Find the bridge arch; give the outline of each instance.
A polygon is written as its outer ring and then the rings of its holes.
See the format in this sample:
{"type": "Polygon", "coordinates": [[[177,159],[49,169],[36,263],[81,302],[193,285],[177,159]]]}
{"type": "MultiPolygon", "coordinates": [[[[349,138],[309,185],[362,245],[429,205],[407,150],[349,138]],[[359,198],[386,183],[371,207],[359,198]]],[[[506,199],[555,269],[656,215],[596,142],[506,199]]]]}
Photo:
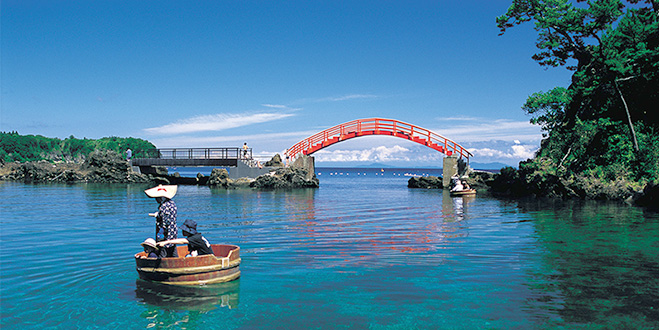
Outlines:
{"type": "Polygon", "coordinates": [[[473,155],[467,149],[453,141],[429,130],[415,125],[392,119],[374,118],[354,120],[328,128],[296,143],[286,150],[292,161],[301,155],[310,155],[333,144],[357,137],[373,135],[379,135],[392,136],[409,140],[426,146],[449,156],[454,155],[467,160],[473,155]]]}

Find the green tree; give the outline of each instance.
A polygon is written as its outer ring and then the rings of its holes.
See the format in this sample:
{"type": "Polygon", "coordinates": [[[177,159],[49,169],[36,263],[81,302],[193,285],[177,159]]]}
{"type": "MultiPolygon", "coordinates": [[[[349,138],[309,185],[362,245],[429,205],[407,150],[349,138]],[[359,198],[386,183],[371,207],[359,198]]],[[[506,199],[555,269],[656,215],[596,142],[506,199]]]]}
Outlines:
{"type": "Polygon", "coordinates": [[[553,155],[557,164],[569,163],[574,164],[573,170],[592,171],[599,167],[622,168],[646,174],[658,169],[659,161],[652,150],[657,147],[654,133],[659,127],[656,112],[659,98],[659,0],[633,0],[624,2],[619,0],[514,0],[506,13],[496,19],[502,35],[508,29],[527,22],[534,22],[538,37],[536,44],[539,51],[532,57],[542,66],[556,67],[561,66],[574,71],[571,84],[567,89],[557,87],[546,93],[536,93],[529,97],[522,108],[532,116],[531,122],[540,125],[547,133],[548,141],[544,141],[539,155],[553,155]],[[591,143],[583,148],[575,143],[591,143]],[[587,137],[579,136],[573,132],[583,132],[587,137]],[[569,152],[576,160],[571,162],[568,156],[569,152]]]}
{"type": "MultiPolygon", "coordinates": [[[[523,105],[522,109],[528,114],[534,116],[530,121],[531,123],[540,125],[543,131],[550,132],[564,121],[565,113],[565,109],[569,103],[570,99],[569,95],[566,89],[562,87],[557,87],[545,93],[541,92],[532,94],[523,105]]],[[[544,132],[543,136],[547,136],[544,132]]]]}
{"type": "Polygon", "coordinates": [[[56,138],[49,138],[37,135],[21,135],[16,132],[0,132],[0,157],[3,162],[11,162],[16,161],[20,162],[46,160],[52,161],[56,161],[64,159],[69,160],[78,160],[85,159],[89,154],[95,150],[101,149],[110,150],[120,155],[128,148],[133,149],[133,154],[137,157],[142,156],[147,154],[148,150],[156,148],[151,142],[145,140],[134,138],[107,137],[96,140],[92,139],[77,139],[72,135],[63,140],[56,138]]]}
{"type": "Polygon", "coordinates": [[[573,123],[576,118],[587,119],[606,117],[623,120],[630,118],[645,119],[649,106],[657,101],[657,71],[659,67],[659,20],[659,1],[630,1],[634,6],[627,7],[619,0],[612,0],[578,1],[574,4],[567,0],[514,0],[506,13],[496,19],[502,35],[509,28],[533,20],[538,36],[536,46],[540,51],[532,56],[542,66],[563,66],[575,72],[568,90],[572,101],[567,106],[564,120],[573,123]],[[624,101],[630,101],[630,111],[625,112],[624,101]]]}

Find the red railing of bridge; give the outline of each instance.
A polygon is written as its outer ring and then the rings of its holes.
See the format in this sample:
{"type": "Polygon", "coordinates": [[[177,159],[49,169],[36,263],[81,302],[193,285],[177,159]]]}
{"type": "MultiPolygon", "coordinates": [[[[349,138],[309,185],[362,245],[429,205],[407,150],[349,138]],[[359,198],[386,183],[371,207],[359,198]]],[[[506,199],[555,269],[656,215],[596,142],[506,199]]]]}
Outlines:
{"type": "Polygon", "coordinates": [[[289,157],[293,160],[300,155],[311,155],[317,151],[336,143],[360,136],[377,135],[393,136],[413,141],[443,153],[448,156],[455,155],[468,160],[473,155],[465,148],[453,141],[424,128],[397,120],[378,118],[368,118],[355,120],[340,124],[324,130],[298,142],[287,150],[289,157]]]}

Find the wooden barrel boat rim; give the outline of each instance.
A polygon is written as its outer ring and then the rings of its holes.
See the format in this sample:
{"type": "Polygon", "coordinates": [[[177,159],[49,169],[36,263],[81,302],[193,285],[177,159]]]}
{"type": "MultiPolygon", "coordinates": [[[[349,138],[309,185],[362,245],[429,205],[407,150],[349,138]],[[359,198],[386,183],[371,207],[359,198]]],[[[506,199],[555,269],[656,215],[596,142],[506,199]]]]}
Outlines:
{"type": "MultiPolygon", "coordinates": [[[[213,254],[198,256],[195,258],[214,258],[217,260],[221,260],[227,258],[231,259],[231,258],[235,251],[235,253],[239,253],[240,251],[240,247],[236,245],[226,244],[213,244],[210,246],[228,246],[233,247],[235,248],[231,249],[226,257],[219,257],[213,254]]],[[[178,259],[185,259],[185,257],[179,257],[173,258],[175,257],[157,258],[149,258],[139,257],[137,256],[144,255],[143,252],[139,252],[135,254],[135,258],[138,259],[150,260],[161,259],[165,260],[178,259]]]]}
{"type": "Polygon", "coordinates": [[[180,274],[202,273],[220,270],[225,269],[229,269],[240,265],[241,260],[240,258],[225,264],[225,263],[213,265],[193,267],[170,268],[148,267],[137,267],[138,270],[141,271],[153,273],[158,273],[179,275],[180,274]]]}
{"type": "MultiPolygon", "coordinates": [[[[179,286],[195,286],[219,283],[231,281],[240,277],[240,271],[239,267],[241,262],[240,253],[240,247],[230,244],[212,244],[213,254],[191,257],[161,258],[146,258],[145,252],[140,252],[135,254],[136,264],[136,269],[141,279],[156,282],[163,284],[179,286]]],[[[180,256],[188,253],[188,249],[182,244],[176,247],[180,256]]]]}
{"type": "Polygon", "coordinates": [[[241,274],[239,270],[238,272],[224,277],[220,277],[213,279],[206,280],[184,281],[157,281],[157,283],[169,285],[182,286],[195,286],[213,284],[228,282],[239,278],[241,274]]]}

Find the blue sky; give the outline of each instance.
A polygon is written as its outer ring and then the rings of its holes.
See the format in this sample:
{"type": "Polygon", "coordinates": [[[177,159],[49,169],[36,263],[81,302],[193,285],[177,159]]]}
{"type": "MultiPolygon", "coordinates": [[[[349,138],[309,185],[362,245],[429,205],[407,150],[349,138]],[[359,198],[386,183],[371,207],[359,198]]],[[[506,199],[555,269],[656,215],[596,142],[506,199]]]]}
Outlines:
{"type": "MultiPolygon", "coordinates": [[[[494,20],[508,9],[509,1],[69,1],[2,0],[1,99],[0,130],[56,137],[98,138],[107,136],[138,137],[151,141],[159,147],[233,147],[247,142],[257,156],[268,158],[318,131],[353,119],[376,117],[396,119],[430,129],[471,149],[474,163],[500,162],[513,165],[533,155],[542,137],[539,127],[531,125],[520,107],[530,94],[570,84],[570,72],[561,68],[545,70],[532,60],[536,36],[531,25],[517,27],[500,36],[494,20]]],[[[317,163],[356,165],[377,162],[403,166],[441,166],[442,153],[402,139],[390,137],[364,137],[338,143],[315,154],[317,163]]]]}

